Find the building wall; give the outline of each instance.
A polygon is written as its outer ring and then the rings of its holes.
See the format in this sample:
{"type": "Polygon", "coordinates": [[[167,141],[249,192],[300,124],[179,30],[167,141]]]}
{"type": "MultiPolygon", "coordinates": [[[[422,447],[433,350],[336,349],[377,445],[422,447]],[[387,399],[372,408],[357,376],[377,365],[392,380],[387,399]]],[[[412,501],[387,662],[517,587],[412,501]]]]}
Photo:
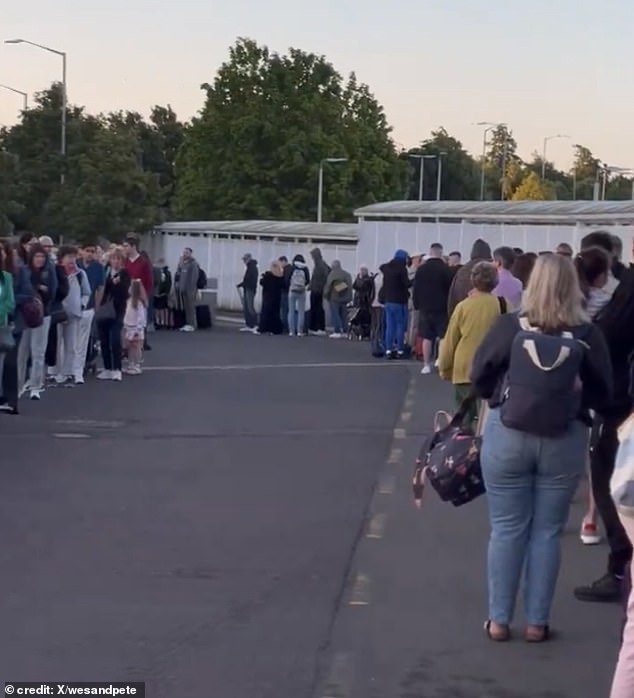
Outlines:
{"type": "Polygon", "coordinates": [[[225,310],[239,310],[241,306],[236,286],[242,279],[244,271],[244,265],[240,257],[249,252],[259,263],[260,272],[266,271],[272,261],[285,254],[290,261],[295,254],[302,254],[311,268],[310,250],[319,246],[326,261],[330,262],[335,259],[339,259],[344,267],[354,274],[358,267],[356,245],[339,245],[328,243],[317,243],[310,240],[290,242],[268,239],[221,238],[210,236],[154,233],[145,237],[144,247],[155,263],[163,258],[172,271],[176,269],[180,255],[185,247],[192,248],[194,256],[210,278],[216,278],[218,283],[218,307],[225,310]]]}
{"type": "Polygon", "coordinates": [[[554,250],[558,243],[567,242],[577,249],[581,238],[590,231],[600,229],[618,235],[623,241],[623,262],[632,262],[632,240],[634,233],[634,226],[603,226],[597,227],[577,225],[495,224],[449,223],[385,221],[368,220],[360,222],[360,237],[358,257],[375,269],[382,263],[392,257],[396,249],[403,248],[411,254],[425,253],[433,242],[442,242],[446,253],[458,249],[467,260],[474,242],[478,237],[488,242],[493,249],[502,245],[521,248],[526,251],[554,250]]]}

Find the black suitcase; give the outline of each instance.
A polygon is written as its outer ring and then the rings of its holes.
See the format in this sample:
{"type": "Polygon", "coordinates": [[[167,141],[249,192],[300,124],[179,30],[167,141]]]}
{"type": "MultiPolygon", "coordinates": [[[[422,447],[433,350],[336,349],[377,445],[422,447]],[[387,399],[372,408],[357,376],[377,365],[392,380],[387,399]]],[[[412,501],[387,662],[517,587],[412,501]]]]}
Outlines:
{"type": "Polygon", "coordinates": [[[212,329],[212,321],[210,309],[208,305],[197,305],[196,308],[196,321],[198,329],[212,329]]]}

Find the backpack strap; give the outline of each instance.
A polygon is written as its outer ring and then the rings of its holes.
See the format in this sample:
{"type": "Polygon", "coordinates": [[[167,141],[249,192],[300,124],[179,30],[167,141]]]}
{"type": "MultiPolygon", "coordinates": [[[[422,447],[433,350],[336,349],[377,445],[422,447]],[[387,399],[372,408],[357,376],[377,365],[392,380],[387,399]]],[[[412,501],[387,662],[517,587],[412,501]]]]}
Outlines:
{"type": "Polygon", "coordinates": [[[542,364],[538,354],[534,340],[530,339],[525,339],[523,343],[523,347],[527,352],[533,364],[543,371],[548,372],[558,368],[570,357],[571,351],[570,347],[566,346],[561,347],[557,358],[551,366],[547,367],[542,364]]]}

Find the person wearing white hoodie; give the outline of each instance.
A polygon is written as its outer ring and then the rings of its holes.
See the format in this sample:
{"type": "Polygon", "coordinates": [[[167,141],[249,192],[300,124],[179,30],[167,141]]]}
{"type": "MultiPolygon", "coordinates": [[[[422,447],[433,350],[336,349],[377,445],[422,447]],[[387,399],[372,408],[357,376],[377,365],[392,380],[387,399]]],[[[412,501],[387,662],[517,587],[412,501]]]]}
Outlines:
{"type": "Polygon", "coordinates": [[[298,254],[293,258],[292,265],[292,269],[289,279],[289,306],[288,323],[290,336],[303,336],[305,328],[306,291],[310,282],[310,274],[303,255],[298,254]]]}
{"type": "Polygon", "coordinates": [[[72,383],[76,385],[84,383],[83,372],[77,370],[78,365],[83,367],[83,357],[79,356],[80,351],[79,342],[79,328],[83,313],[89,302],[91,294],[90,284],[86,274],[77,264],[77,248],[70,246],[62,246],[58,253],[59,264],[65,272],[69,283],[69,291],[63,302],[63,306],[67,320],[59,325],[57,360],[55,379],[57,384],[72,383]]]}

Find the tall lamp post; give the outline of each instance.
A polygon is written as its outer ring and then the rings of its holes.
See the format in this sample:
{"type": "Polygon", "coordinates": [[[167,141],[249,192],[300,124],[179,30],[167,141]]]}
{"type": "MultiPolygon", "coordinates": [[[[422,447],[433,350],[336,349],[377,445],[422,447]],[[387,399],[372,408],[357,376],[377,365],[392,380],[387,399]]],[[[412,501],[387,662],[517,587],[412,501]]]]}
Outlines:
{"type": "Polygon", "coordinates": [[[347,158],[326,158],[321,160],[319,170],[318,193],[317,219],[317,223],[322,223],[323,195],[323,185],[324,163],[339,163],[347,161],[347,158]]]}
{"type": "Polygon", "coordinates": [[[412,158],[419,159],[420,164],[419,177],[419,183],[418,200],[421,201],[423,200],[424,166],[424,161],[428,159],[434,159],[438,156],[435,155],[419,154],[408,154],[408,157],[412,158]]]}
{"type": "MultiPolygon", "coordinates": [[[[61,140],[60,151],[63,158],[66,154],[66,130],[67,106],[66,62],[67,58],[66,53],[28,40],[20,39],[12,39],[10,40],[5,40],[5,44],[27,44],[60,56],[62,59],[62,104],[61,127],[61,140]]],[[[64,174],[62,171],[61,178],[62,184],[64,180],[64,174]]]]}
{"type": "Polygon", "coordinates": [[[443,164],[443,157],[447,155],[446,151],[441,151],[438,155],[437,183],[436,190],[436,201],[440,201],[441,197],[442,176],[443,164]]]}
{"type": "Polygon", "coordinates": [[[4,84],[0,84],[0,88],[8,90],[17,94],[21,95],[23,99],[23,108],[25,112],[28,108],[28,93],[4,84]]]}
{"type": "Polygon", "coordinates": [[[499,127],[508,125],[502,121],[498,123],[482,121],[476,123],[477,126],[485,126],[483,134],[483,141],[482,160],[481,171],[480,194],[480,200],[483,201],[485,192],[485,177],[486,155],[487,137],[488,133],[499,127]]]}
{"type": "Polygon", "coordinates": [[[570,135],[560,134],[556,134],[556,135],[545,137],[543,142],[542,161],[542,169],[541,176],[542,180],[545,180],[546,166],[546,161],[547,145],[550,140],[566,138],[570,138],[570,135]]]}

